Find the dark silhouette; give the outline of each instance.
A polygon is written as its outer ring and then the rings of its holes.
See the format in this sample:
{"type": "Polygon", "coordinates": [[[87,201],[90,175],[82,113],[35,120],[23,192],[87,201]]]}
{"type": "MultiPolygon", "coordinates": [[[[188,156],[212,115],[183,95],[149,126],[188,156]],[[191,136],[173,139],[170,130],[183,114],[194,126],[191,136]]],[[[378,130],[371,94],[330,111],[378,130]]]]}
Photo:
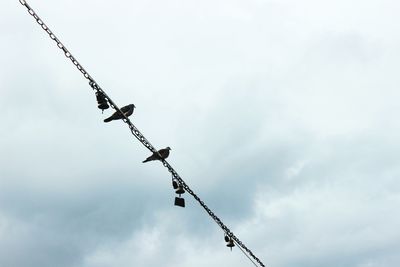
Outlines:
{"type": "Polygon", "coordinates": [[[158,160],[162,160],[166,159],[169,155],[171,149],[172,148],[168,147],[167,148],[159,150],[157,154],[157,152],[153,153],[153,155],[149,156],[145,161],[144,159],[143,163],[150,161],[158,160]]]}
{"type": "Polygon", "coordinates": [[[96,99],[98,103],[98,108],[102,110],[102,112],[106,109],[110,108],[109,107],[108,103],[107,102],[106,96],[102,92],[98,91],[97,93],[96,91],[96,99]]]}
{"type": "MultiPolygon", "coordinates": [[[[128,117],[133,114],[133,113],[135,106],[134,104],[130,104],[130,105],[125,106],[120,109],[123,112],[126,117],[128,117]]],[[[105,119],[104,122],[109,122],[113,120],[118,120],[124,118],[118,111],[115,111],[110,117],[105,119]]]]}

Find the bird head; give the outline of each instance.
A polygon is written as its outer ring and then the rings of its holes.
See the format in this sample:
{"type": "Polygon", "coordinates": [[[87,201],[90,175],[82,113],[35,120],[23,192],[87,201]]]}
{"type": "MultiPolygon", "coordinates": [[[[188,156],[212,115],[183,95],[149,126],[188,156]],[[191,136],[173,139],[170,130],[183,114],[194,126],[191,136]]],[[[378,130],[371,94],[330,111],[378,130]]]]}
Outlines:
{"type": "Polygon", "coordinates": [[[169,147],[165,148],[168,150],[171,150],[171,148],[169,147]]]}

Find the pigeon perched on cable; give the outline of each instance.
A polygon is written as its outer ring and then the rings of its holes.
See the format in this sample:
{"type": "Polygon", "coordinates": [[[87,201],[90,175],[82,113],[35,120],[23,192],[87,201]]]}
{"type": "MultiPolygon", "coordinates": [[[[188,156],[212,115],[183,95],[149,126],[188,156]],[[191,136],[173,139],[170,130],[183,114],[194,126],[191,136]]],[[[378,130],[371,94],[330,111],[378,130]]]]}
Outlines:
{"type": "MultiPolygon", "coordinates": [[[[134,104],[130,104],[130,105],[125,106],[120,109],[124,114],[127,118],[128,117],[133,113],[135,106],[134,104]]],[[[116,110],[110,117],[105,119],[104,122],[109,122],[115,120],[123,119],[124,117],[117,111],[116,110]]]]}
{"type": "Polygon", "coordinates": [[[150,156],[145,160],[142,162],[144,163],[149,161],[160,160],[160,161],[166,159],[169,155],[171,149],[172,148],[168,147],[167,148],[159,150],[158,152],[154,152],[153,155],[150,156]]]}

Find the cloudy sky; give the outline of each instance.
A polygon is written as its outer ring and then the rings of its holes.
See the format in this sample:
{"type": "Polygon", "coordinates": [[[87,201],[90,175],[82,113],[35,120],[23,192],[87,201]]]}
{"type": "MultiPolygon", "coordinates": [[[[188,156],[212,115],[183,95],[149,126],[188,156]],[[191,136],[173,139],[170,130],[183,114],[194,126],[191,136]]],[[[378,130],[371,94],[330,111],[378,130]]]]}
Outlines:
{"type": "MultiPolygon", "coordinates": [[[[137,108],[131,120],[157,148],[172,147],[170,162],[185,180],[249,248],[270,267],[383,267],[400,265],[400,213],[400,159],[399,92],[400,32],[399,2],[392,0],[321,1],[317,0],[229,0],[178,1],[30,0],[30,4],[102,87],[119,106],[134,103],[137,108]]],[[[232,252],[225,246],[222,232],[194,200],[186,195],[186,209],[174,207],[170,175],[159,162],[141,163],[150,153],[133,138],[124,123],[116,121],[104,125],[103,121],[112,111],[100,112],[88,83],[16,0],[0,2],[1,63],[0,73],[0,267],[99,267],[160,266],[173,267],[230,266],[253,266],[236,247],[232,252]]]]}

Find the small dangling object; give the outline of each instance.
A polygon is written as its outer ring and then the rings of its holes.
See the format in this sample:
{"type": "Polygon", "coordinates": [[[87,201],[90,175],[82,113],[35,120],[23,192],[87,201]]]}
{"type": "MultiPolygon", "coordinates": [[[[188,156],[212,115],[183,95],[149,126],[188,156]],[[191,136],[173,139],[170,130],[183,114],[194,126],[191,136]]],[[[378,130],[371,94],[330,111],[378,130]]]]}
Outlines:
{"type": "Polygon", "coordinates": [[[102,112],[106,109],[110,108],[108,107],[110,106],[106,103],[108,102],[105,102],[100,104],[99,103],[98,108],[102,110],[102,112]]]}
{"type": "Polygon", "coordinates": [[[104,94],[100,92],[96,92],[96,99],[98,103],[98,108],[102,110],[102,112],[106,109],[110,108],[109,107],[108,103],[107,102],[106,98],[104,94]]]}
{"type": "Polygon", "coordinates": [[[174,205],[176,206],[185,207],[185,202],[184,198],[176,197],[175,196],[175,200],[174,205]]]}
{"type": "Polygon", "coordinates": [[[225,242],[229,242],[230,238],[229,239],[228,235],[226,235],[224,236],[225,242]]]}
{"type": "Polygon", "coordinates": [[[176,179],[173,179],[172,182],[173,187],[175,190],[178,189],[178,183],[176,179]]]}
{"type": "Polygon", "coordinates": [[[182,185],[179,184],[176,191],[175,192],[180,195],[185,193],[185,190],[184,190],[182,185]]]}
{"type": "Polygon", "coordinates": [[[229,241],[228,241],[226,246],[230,248],[232,252],[232,249],[235,245],[232,238],[229,238],[229,241]]]}

